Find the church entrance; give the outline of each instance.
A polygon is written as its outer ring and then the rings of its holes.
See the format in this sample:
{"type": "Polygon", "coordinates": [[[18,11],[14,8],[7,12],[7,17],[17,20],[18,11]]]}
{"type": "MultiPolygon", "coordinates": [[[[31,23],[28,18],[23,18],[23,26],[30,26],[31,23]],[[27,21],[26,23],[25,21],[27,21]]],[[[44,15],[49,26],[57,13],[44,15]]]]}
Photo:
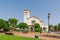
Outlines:
{"type": "Polygon", "coordinates": [[[31,27],[31,31],[34,31],[34,29],[35,28],[31,27]]]}
{"type": "Polygon", "coordinates": [[[34,31],[34,27],[31,26],[33,25],[29,25],[29,31],[34,31]]]}

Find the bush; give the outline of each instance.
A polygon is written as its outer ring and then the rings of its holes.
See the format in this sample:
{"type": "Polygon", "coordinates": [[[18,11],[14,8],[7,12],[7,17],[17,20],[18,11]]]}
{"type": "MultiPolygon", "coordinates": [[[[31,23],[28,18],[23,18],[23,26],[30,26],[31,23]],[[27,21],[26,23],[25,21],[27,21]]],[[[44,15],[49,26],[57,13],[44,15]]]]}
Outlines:
{"type": "Polygon", "coordinates": [[[4,27],[4,31],[9,31],[10,29],[10,27],[6,27],[8,26],[4,27]]]}
{"type": "Polygon", "coordinates": [[[58,23],[58,32],[60,29],[60,23],[58,23]]]}
{"type": "Polygon", "coordinates": [[[54,27],[54,31],[57,31],[57,27],[58,28],[56,24],[54,27]]]}
{"type": "Polygon", "coordinates": [[[28,25],[25,23],[19,23],[18,27],[21,28],[26,29],[24,28],[28,28],[28,25]]]}
{"type": "Polygon", "coordinates": [[[35,23],[34,26],[34,28],[40,28],[40,25],[37,23],[35,23]]]}
{"type": "Polygon", "coordinates": [[[40,33],[42,33],[42,28],[40,26],[40,33]]]}
{"type": "Polygon", "coordinates": [[[40,28],[36,28],[35,31],[36,32],[40,32],[40,28]]]}
{"type": "Polygon", "coordinates": [[[35,32],[39,32],[42,33],[42,28],[37,28],[36,27],[35,32]]]}
{"type": "Polygon", "coordinates": [[[40,32],[41,34],[42,30],[42,29],[38,23],[36,23],[34,24],[35,32],[40,32]]]}

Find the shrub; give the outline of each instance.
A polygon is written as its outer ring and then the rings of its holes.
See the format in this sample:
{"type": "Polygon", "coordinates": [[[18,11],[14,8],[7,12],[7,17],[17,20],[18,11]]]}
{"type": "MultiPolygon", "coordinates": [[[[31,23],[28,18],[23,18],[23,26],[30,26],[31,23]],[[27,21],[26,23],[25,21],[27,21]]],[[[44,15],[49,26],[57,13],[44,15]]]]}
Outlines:
{"type": "Polygon", "coordinates": [[[42,29],[38,23],[36,23],[34,24],[35,32],[40,32],[41,34],[42,30],[42,29]]]}
{"type": "Polygon", "coordinates": [[[28,25],[25,23],[19,23],[18,27],[21,28],[26,29],[24,28],[28,28],[28,25]]]}
{"type": "Polygon", "coordinates": [[[40,28],[40,25],[37,23],[35,23],[34,26],[34,28],[40,28]]]}
{"type": "Polygon", "coordinates": [[[35,31],[36,32],[40,32],[40,28],[36,28],[35,31]]]}
{"type": "Polygon", "coordinates": [[[42,33],[42,28],[40,27],[41,28],[37,28],[36,27],[35,32],[39,32],[42,33]]]}
{"type": "Polygon", "coordinates": [[[4,29],[4,31],[9,31],[10,29],[10,27],[9,26],[5,26],[4,29]]]}
{"type": "Polygon", "coordinates": [[[57,31],[57,27],[58,28],[56,24],[54,27],[54,31],[57,31]]]}
{"type": "Polygon", "coordinates": [[[40,33],[42,33],[42,28],[40,26],[40,33]]]}

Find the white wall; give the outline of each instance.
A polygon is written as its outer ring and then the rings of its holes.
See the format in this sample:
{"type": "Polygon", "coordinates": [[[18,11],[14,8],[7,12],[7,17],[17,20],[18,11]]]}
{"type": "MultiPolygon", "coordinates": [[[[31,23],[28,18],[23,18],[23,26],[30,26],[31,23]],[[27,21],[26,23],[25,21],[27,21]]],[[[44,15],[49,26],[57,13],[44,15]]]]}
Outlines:
{"type": "Polygon", "coordinates": [[[32,25],[31,21],[32,22],[34,20],[37,22],[35,23],[39,23],[42,28],[45,27],[47,28],[46,31],[48,31],[48,27],[49,26],[47,26],[42,22],[40,22],[40,20],[33,17],[28,19],[27,18],[27,23],[28,25],[32,25]]]}

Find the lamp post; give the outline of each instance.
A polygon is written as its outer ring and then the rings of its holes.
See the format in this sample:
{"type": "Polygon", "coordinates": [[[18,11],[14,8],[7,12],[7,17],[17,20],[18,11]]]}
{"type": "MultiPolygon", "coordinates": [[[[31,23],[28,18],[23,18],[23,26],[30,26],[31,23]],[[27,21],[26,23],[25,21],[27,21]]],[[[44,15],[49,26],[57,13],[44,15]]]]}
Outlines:
{"type": "Polygon", "coordinates": [[[48,13],[48,32],[49,34],[49,30],[50,18],[50,13],[48,13]]]}

